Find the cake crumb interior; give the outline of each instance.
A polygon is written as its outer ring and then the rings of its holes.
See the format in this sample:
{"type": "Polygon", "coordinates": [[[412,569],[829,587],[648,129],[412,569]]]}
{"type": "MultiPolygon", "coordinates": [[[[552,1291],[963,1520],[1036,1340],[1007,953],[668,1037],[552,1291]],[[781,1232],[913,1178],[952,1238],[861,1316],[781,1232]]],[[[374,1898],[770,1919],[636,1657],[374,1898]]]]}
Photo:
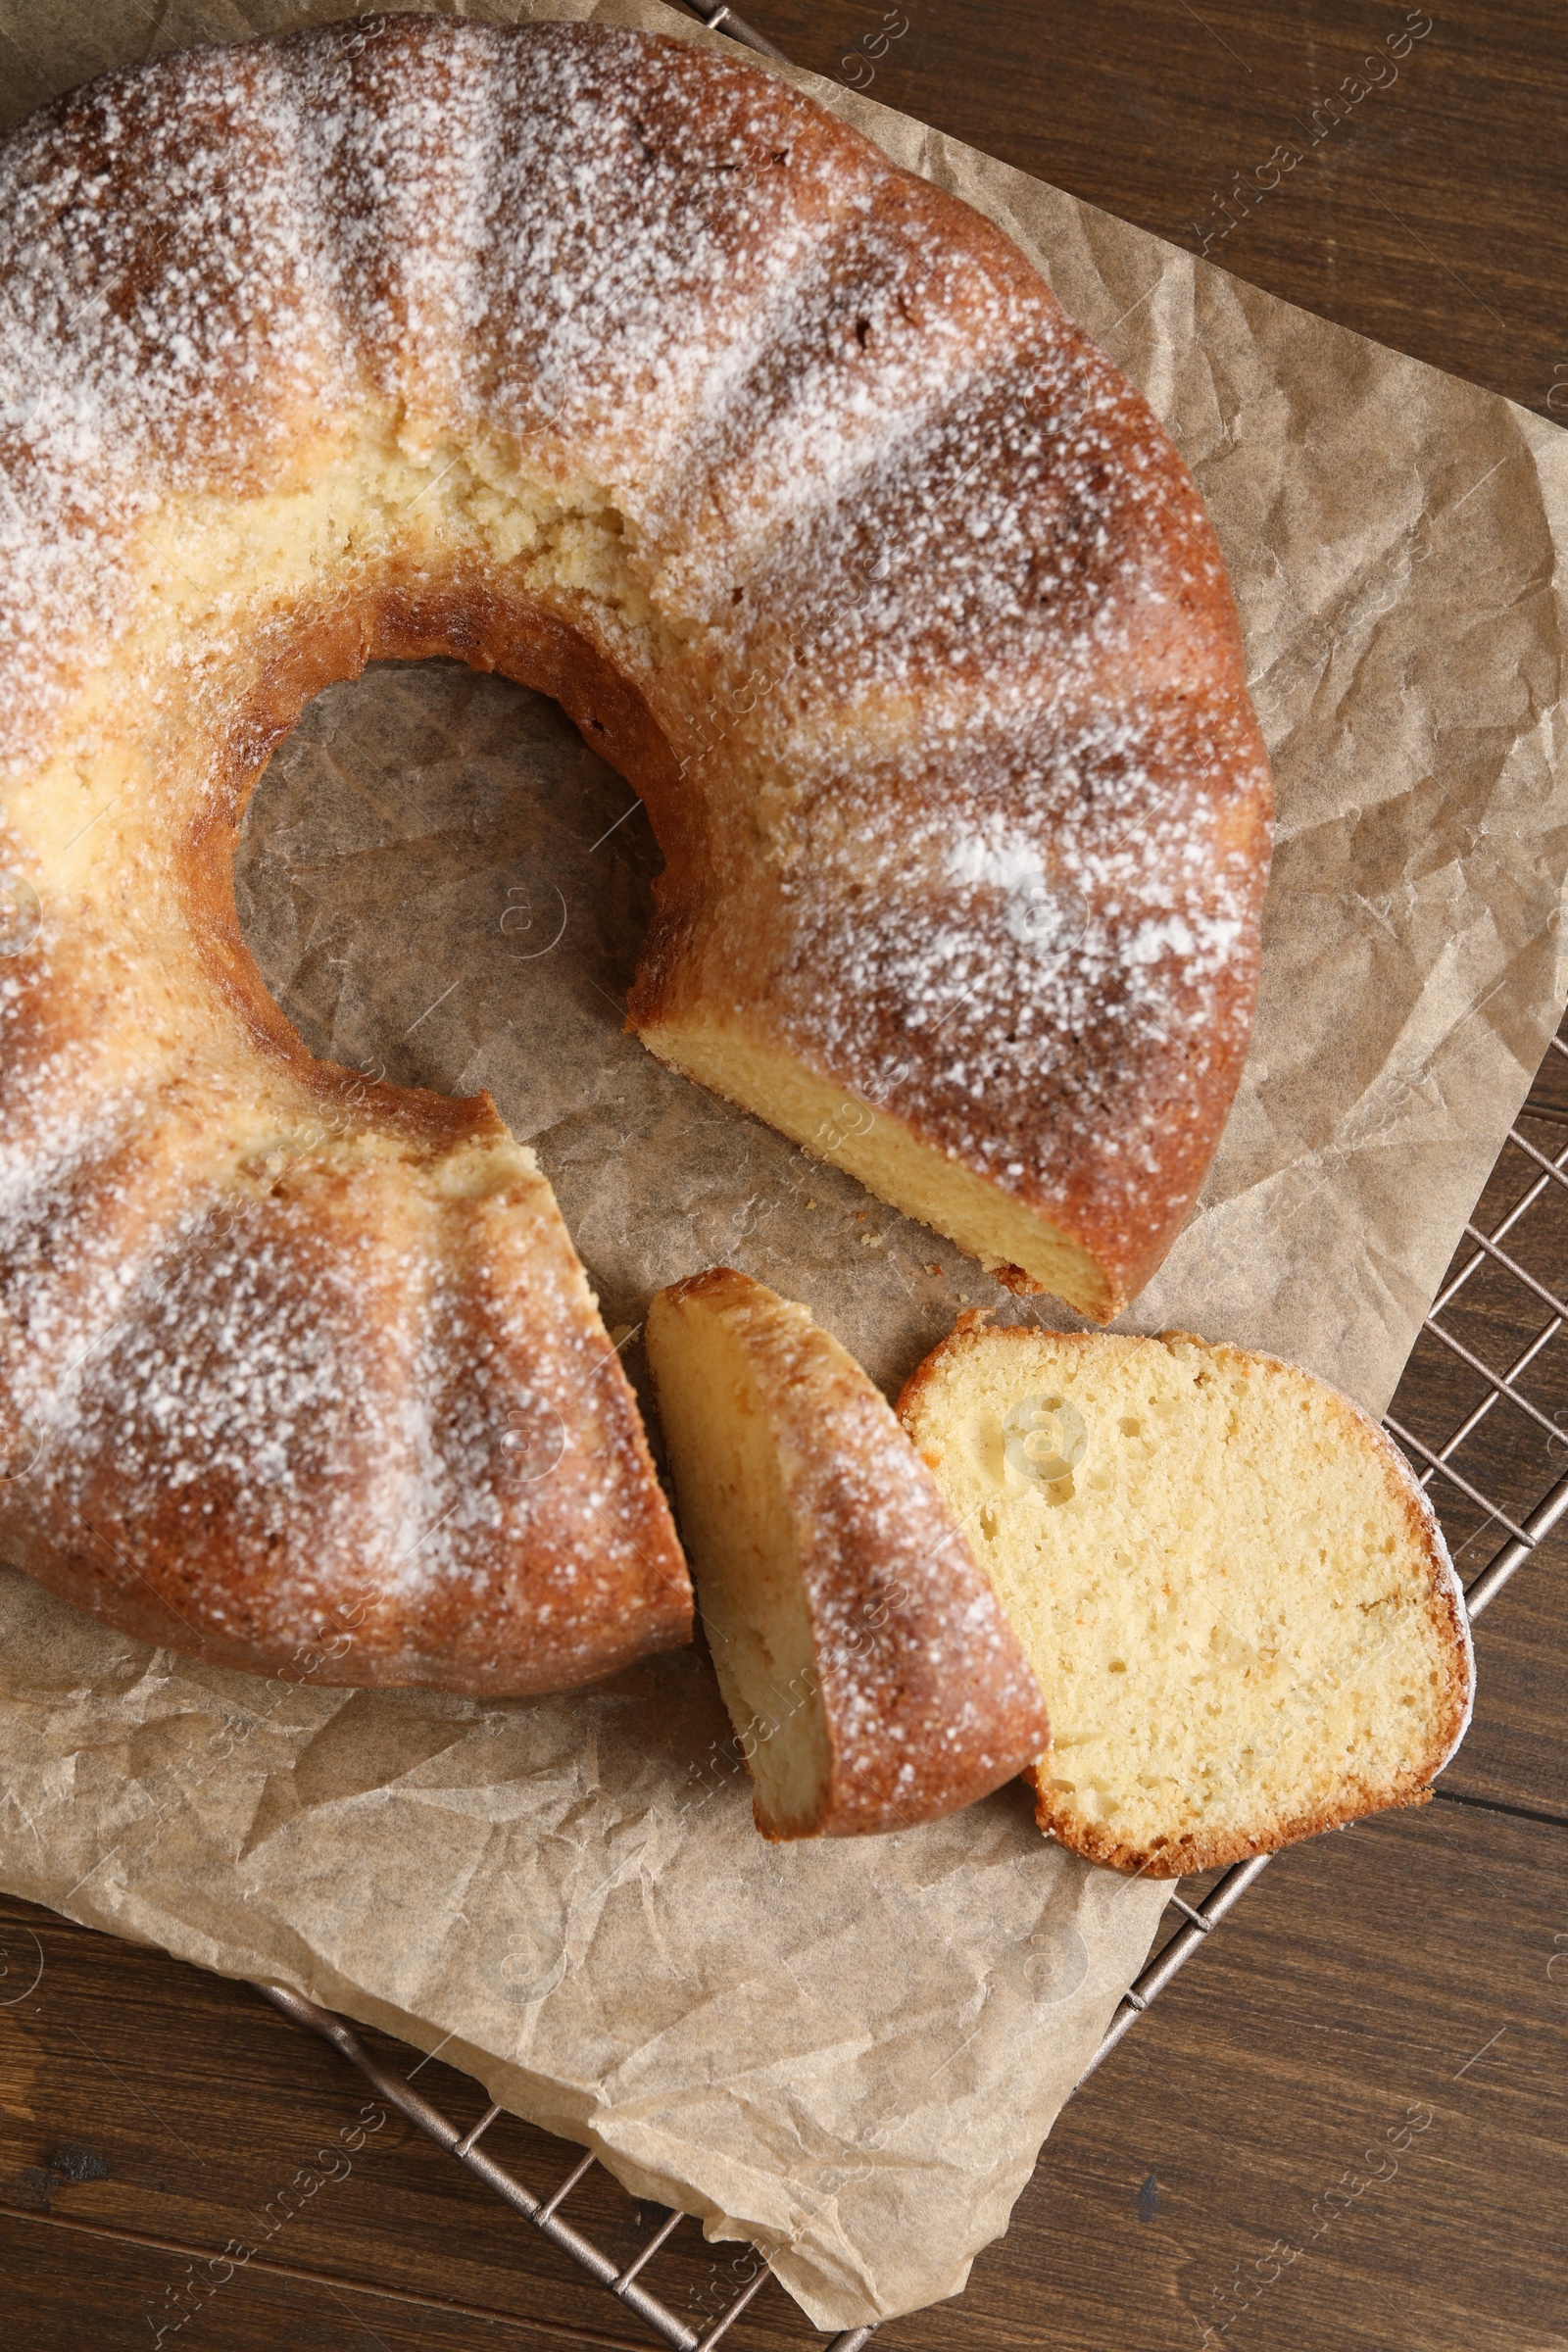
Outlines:
{"type": "Polygon", "coordinates": [[[801,1545],[775,1435],[751,1358],[721,1315],[690,1298],[676,1304],[661,1299],[648,1336],[662,1422],[675,1471],[681,1528],[697,1587],[699,1606],[721,1691],[754,1779],[760,1814],[783,1835],[815,1819],[831,1775],[831,1755],[818,1687],[810,1617],[801,1574],[801,1545]]]}
{"type": "Polygon", "coordinates": [[[1196,1834],[1253,1840],[1270,1825],[1344,1808],[1347,1792],[1379,1795],[1429,1765],[1449,1664],[1435,1619],[1432,1569],[1413,1519],[1391,1508],[1389,1472],[1369,1444],[1347,1443],[1347,1406],[1329,1391],[1294,1370],[1178,1338],[1154,1343],[998,1334],[943,1358],[912,1415],[915,1438],[993,1581],[1046,1693],[1054,1740],[1038,1769],[1051,1813],[1142,1852],[1196,1834]],[[1040,1484],[1008,1460],[1004,1422],[1030,1397],[1048,1414],[1063,1402],[1080,1416],[1085,1443],[1068,1475],[1040,1484]]]}

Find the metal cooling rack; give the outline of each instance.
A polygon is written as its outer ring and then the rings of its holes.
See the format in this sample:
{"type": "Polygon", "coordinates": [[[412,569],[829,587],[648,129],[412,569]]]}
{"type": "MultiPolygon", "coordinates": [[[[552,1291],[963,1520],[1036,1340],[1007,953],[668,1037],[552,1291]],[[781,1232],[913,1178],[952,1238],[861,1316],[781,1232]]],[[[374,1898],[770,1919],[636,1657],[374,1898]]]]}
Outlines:
{"type": "MultiPolygon", "coordinates": [[[[1568,1473],[1556,1478],[1541,1498],[1542,1460],[1568,1459],[1568,1430],[1519,1387],[1526,1374],[1559,1381],[1568,1405],[1568,1348],[1547,1363],[1548,1350],[1568,1323],[1568,1303],[1521,1259],[1533,1251],[1548,1268],[1568,1262],[1568,1143],[1552,1157],[1522,1127],[1568,1128],[1568,1076],[1551,1058],[1568,1053],[1559,1034],[1497,1163],[1464,1243],[1424,1323],[1411,1365],[1444,1351],[1465,1368],[1475,1391],[1446,1438],[1424,1440],[1391,1412],[1384,1425],[1409,1456],[1438,1510],[1461,1573],[1491,1543],[1497,1544],[1465,1588],[1472,1622],[1568,1512],[1568,1473]],[[1499,1373],[1486,1350],[1535,1323],[1541,1325],[1499,1373]],[[1499,1442],[1496,1409],[1510,1409],[1516,1423],[1499,1442]],[[1563,1079],[1561,1103],[1550,1102],[1552,1076],[1563,1079]],[[1524,1189],[1504,1210],[1495,1205],[1523,1181],[1524,1189]],[[1506,1488],[1504,1501],[1488,1488],[1506,1488]]],[[[285,2015],[318,2034],[355,2065],[382,2099],[409,2119],[678,2352],[707,2352],[723,2338],[771,2275],[764,2265],[701,2333],[643,2282],[646,2271],[689,2217],[672,2211],[627,2262],[619,2265],[563,2217],[562,2209],[598,2161],[582,2154],[552,2191],[540,2198],[484,2151],[480,2141],[504,2111],[495,2104],[464,2131],[371,2052],[342,2019],[282,1988],[259,1987],[285,2015]]],[[[1227,1870],[1193,1903],[1173,1891],[1149,1964],[1125,1995],[1079,2084],[1095,2072],[1260,1876],[1273,1856],[1263,1855],[1227,1870]]],[[[722,0],[684,0],[694,18],[778,63],[793,62],[722,0]]],[[[876,2331],[866,2327],[831,2337],[825,2352],[860,2352],[876,2331]]]]}
{"type": "MultiPolygon", "coordinates": [[[[1568,1303],[1544,1274],[1568,1262],[1568,1141],[1553,1155],[1544,1146],[1568,1125],[1568,1043],[1557,1037],[1506,1144],[1411,1357],[1418,1379],[1446,1356],[1464,1395],[1458,1419],[1446,1437],[1422,1436],[1404,1425],[1408,1374],[1385,1425],[1412,1461],[1438,1509],[1461,1574],[1473,1567],[1465,1596],[1472,1621],[1568,1512],[1568,1472],[1541,1490],[1549,1470],[1568,1459],[1568,1412],[1561,1425],[1551,1409],[1554,1391],[1568,1408],[1568,1344],[1554,1354],[1551,1347],[1568,1324],[1568,1303]],[[1493,1368],[1500,1345],[1509,1356],[1504,1371],[1493,1368]]],[[[563,2217],[562,2209],[598,2160],[583,2154],[550,2193],[538,2197],[483,2150],[481,2139],[503,2111],[494,2105],[466,2131],[453,2122],[368,2048],[345,2022],[290,1992],[265,1987],[276,2007],[331,2043],[362,2072],[377,2092],[608,2289],[662,2341],[684,2352],[705,2352],[721,2340],[770,2276],[765,2266],[701,2333],[645,2283],[646,2271],[688,2217],[671,2212],[625,2264],[615,2262],[563,2217]]],[[[1082,2081],[1096,2070],[1268,1866],[1267,1854],[1231,1868],[1193,1902],[1173,1891],[1151,1961],[1125,1996],[1082,2081]]],[[[832,2337],[827,2352],[859,2352],[875,2331],[864,2328],[832,2337]]]]}
{"type": "Polygon", "coordinates": [[[788,65],[795,62],[723,0],[710,7],[707,0],[683,0],[687,10],[710,30],[722,31],[740,43],[778,63],[788,65]]]}
{"type": "MultiPolygon", "coordinates": [[[[1424,1322],[1410,1367],[1418,1371],[1444,1351],[1465,1367],[1476,1392],[1446,1440],[1429,1443],[1406,1427],[1396,1411],[1411,1382],[1408,1370],[1383,1426],[1406,1453],[1437,1509],[1460,1574],[1493,1543],[1496,1546],[1465,1584],[1466,1610],[1472,1623],[1568,1512],[1568,1475],[1560,1475],[1540,1494],[1544,1465],[1568,1458],[1568,1427],[1544,1408],[1518,1386],[1528,1371],[1568,1388],[1568,1348],[1552,1359],[1547,1352],[1568,1322],[1568,1302],[1520,1260],[1528,1252],[1548,1268],[1568,1263],[1568,1144],[1551,1156],[1521,1129],[1568,1127],[1568,1107],[1551,1102],[1552,1078],[1567,1079],[1568,1046],[1560,1032],[1552,1041],[1526,1104],[1510,1133],[1476,1212],[1486,1222],[1467,1221],[1462,1244],[1424,1322]],[[1515,1344],[1532,1324],[1540,1324],[1500,1373],[1492,1367],[1478,1327],[1515,1344]],[[1502,1434],[1490,1425],[1497,1407],[1509,1406],[1524,1424],[1502,1434]],[[1522,1182],[1525,1189],[1503,1210],[1496,1203],[1522,1182]],[[1506,1488],[1511,1510],[1490,1489],[1506,1488]]],[[[1173,1893],[1167,1912],[1179,1915],[1175,1928],[1162,1925],[1155,1955],[1126,1994],[1078,2086],[1095,2071],[1275,1857],[1265,1854],[1225,1871],[1196,1906],[1173,1893]]]]}

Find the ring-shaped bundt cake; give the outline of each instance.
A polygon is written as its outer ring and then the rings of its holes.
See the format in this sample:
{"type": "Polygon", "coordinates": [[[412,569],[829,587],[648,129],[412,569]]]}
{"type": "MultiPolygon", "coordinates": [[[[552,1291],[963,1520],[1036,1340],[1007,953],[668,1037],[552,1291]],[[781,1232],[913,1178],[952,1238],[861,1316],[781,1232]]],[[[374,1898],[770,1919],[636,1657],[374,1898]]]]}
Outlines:
{"type": "Polygon", "coordinates": [[[545,1179],[490,1104],[393,1090],[312,1060],[266,994],[236,928],[230,858],[249,789],[309,697],[376,659],[454,655],[550,693],[644,799],[666,862],[630,1013],[654,1053],[843,1165],[1015,1280],[1110,1315],[1155,1265],[1192,1202],[1236,1084],[1253,999],[1269,787],[1218,550],[1187,473],[1139,396],[1075,329],[1008,240],[773,76],[697,46],[597,26],[493,27],[400,16],[260,44],[202,49],[107,76],[38,114],[0,148],[0,864],[8,928],[0,940],[0,1546],[52,1588],[134,1634],[246,1666],[517,1691],[570,1686],[688,1636],[691,1592],[635,1408],[545,1179]]]}

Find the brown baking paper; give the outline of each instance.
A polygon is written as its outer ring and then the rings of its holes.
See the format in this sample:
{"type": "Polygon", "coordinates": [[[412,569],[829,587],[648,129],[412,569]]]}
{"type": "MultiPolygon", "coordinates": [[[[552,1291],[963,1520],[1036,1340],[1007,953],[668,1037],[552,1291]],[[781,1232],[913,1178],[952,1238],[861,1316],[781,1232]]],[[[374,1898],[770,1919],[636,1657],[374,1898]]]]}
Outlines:
{"type": "MultiPolygon", "coordinates": [[[[431,1692],[349,1692],[208,1670],[118,1638],[0,1570],[0,1883],[20,1894],[226,1974],[282,1983],[466,2067],[505,2105],[593,2148],[632,2190],[702,2214],[712,2236],[754,2238],[819,2326],[873,2322],[957,2291],[976,2250],[1001,2230],[1050,2126],[1146,1951],[1166,1890],[1090,1868],[1040,1840],[1016,1787],[955,1820],[868,1844],[762,1845],[706,1660],[690,1651],[568,1698],[481,1704],[431,1692]]],[[[1201,1203],[1130,1327],[1180,1325],[1294,1356],[1380,1410],[1560,1009],[1568,808],[1561,656],[1568,439],[1521,410],[1307,316],[1145,233],[862,99],[800,74],[799,84],[1008,228],[1163,416],[1195,469],[1231,565],[1280,801],[1259,1015],[1242,1091],[1201,1203]]],[[[1011,1301],[953,1248],[653,1061],[620,1027],[658,855],[632,796],[540,697],[434,663],[325,693],[275,760],[249,817],[237,883],[249,936],[273,989],[317,1052],[461,1094],[484,1085],[543,1159],[635,1378],[638,1326],[654,1287],[720,1259],[750,1269],[813,1309],[891,1389],[970,1303],[1050,1318],[1050,1303],[1011,1301]]],[[[327,21],[340,7],[0,1],[0,107],[11,122],[78,77],[153,50],[327,21]]],[[[596,17],[708,40],[682,15],[624,4],[469,10],[469,15],[596,17]]]]}

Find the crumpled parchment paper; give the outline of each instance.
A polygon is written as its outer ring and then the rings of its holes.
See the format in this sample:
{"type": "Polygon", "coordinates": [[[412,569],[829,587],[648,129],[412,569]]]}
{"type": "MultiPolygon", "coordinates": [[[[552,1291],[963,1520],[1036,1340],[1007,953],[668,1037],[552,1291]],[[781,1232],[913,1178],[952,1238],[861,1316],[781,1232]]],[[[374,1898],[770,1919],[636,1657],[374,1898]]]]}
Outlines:
{"type": "MultiPolygon", "coordinates": [[[[712,2236],[754,2238],[818,2326],[858,2326],[951,2295],[1006,2218],[1045,2134],[1146,1951],[1167,1890],[1092,1869],[1040,1840],[1017,1787],[952,1821],[876,1842],[764,1847],[706,1660],[690,1651],[568,1698],[482,1704],[433,1692],[350,1692],[209,1670],[120,1639],[0,1569],[0,1885],[74,1917],[231,1975],[282,1983],[468,2068],[501,2102],[593,2147],[632,2190],[704,2215],[712,2236]]],[[[1193,465],[1231,565],[1280,801],[1259,1016],[1243,1088],[1200,1207],[1129,1327],[1183,1326],[1283,1352],[1380,1410],[1561,1007],[1568,793],[1562,670],[1568,436],[1506,403],[1307,316],[1136,229],[849,92],[794,77],[906,162],[991,213],[1152,400],[1193,465]]],[[[970,1303],[1051,1318],[1051,1302],[1010,1300],[953,1248],[653,1061],[619,1024],[659,859],[642,811],[548,702],[450,664],[426,664],[325,693],[273,762],[250,815],[237,874],[242,916],[270,984],[318,1053],[460,1094],[483,1085],[542,1156],[634,1378],[645,1300],[659,1284],[723,1259],[805,1300],[891,1390],[970,1303]]],[[[0,122],[92,73],[147,52],[331,20],[341,5],[0,1],[0,122]]],[[[465,9],[465,15],[604,19],[719,42],[653,0],[465,9]]]]}

